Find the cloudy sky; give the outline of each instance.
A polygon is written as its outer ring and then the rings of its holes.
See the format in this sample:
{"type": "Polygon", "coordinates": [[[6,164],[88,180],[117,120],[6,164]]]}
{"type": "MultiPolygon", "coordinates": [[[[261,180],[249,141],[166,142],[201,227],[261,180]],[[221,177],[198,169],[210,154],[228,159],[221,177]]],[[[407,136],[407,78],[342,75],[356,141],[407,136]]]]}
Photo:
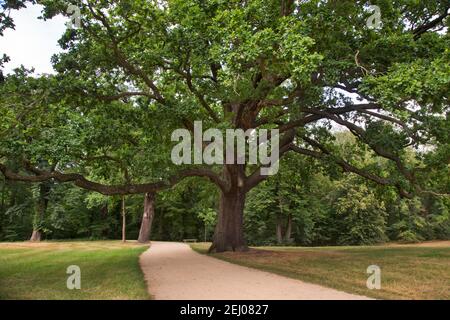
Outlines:
{"type": "Polygon", "coordinates": [[[54,18],[50,20],[45,21],[37,19],[40,14],[42,6],[36,5],[28,5],[27,9],[13,10],[11,14],[16,26],[16,30],[6,30],[3,37],[0,37],[0,54],[6,53],[12,60],[5,65],[4,72],[9,73],[15,68],[23,65],[27,68],[35,67],[35,73],[52,73],[53,71],[50,61],[51,56],[61,50],[60,49],[57,42],[65,30],[68,19],[60,16],[54,18]]]}

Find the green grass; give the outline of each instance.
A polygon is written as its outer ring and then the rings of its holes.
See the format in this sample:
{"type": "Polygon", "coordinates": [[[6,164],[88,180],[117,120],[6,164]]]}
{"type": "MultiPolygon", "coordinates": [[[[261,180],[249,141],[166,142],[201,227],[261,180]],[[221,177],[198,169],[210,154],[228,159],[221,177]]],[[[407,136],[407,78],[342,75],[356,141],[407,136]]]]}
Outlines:
{"type": "Polygon", "coordinates": [[[131,242],[124,244],[118,241],[110,241],[70,242],[15,243],[0,243],[0,299],[97,299],[101,300],[120,299],[149,299],[143,275],[138,262],[139,255],[149,247],[131,242]],[[66,284],[67,279],[70,275],[66,274],[67,267],[71,265],[78,265],[81,270],[81,290],[68,290],[66,284]]]}
{"type": "MultiPolygon", "coordinates": [[[[446,242],[436,246],[416,246],[412,245],[404,246],[342,247],[327,247],[315,248],[293,247],[264,247],[256,248],[246,253],[236,253],[230,252],[211,255],[214,257],[234,263],[333,288],[347,292],[380,299],[450,299],[450,242],[446,242]],[[366,271],[369,265],[378,265],[381,269],[382,290],[369,290],[366,286],[367,276],[366,271]]],[[[206,254],[209,244],[191,244],[193,249],[201,253],[206,254]]]]}

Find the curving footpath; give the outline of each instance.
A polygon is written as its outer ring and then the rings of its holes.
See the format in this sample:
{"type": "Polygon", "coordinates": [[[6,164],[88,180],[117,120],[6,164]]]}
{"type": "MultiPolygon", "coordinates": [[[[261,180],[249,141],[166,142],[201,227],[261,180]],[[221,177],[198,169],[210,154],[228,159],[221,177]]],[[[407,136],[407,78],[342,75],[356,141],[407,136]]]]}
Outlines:
{"type": "Polygon", "coordinates": [[[149,292],[154,299],[167,300],[325,300],[364,300],[369,298],[362,296],[355,295],[289,278],[233,264],[194,252],[188,245],[182,243],[166,242],[152,242],[151,248],[142,254],[140,258],[140,264],[147,282],[149,292]]]}

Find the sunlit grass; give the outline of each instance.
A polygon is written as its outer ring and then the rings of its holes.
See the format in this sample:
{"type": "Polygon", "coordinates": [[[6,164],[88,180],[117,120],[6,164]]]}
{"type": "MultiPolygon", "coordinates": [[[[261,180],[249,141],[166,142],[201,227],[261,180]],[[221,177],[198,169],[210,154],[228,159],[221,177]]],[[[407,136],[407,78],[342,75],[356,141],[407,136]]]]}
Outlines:
{"type": "Polygon", "coordinates": [[[82,241],[84,242],[0,243],[0,299],[139,299],[148,299],[147,289],[139,264],[139,255],[149,247],[132,242],[123,244],[119,241],[82,241]],[[78,265],[81,270],[81,290],[69,290],[66,285],[67,277],[66,270],[69,265],[78,265]]]}

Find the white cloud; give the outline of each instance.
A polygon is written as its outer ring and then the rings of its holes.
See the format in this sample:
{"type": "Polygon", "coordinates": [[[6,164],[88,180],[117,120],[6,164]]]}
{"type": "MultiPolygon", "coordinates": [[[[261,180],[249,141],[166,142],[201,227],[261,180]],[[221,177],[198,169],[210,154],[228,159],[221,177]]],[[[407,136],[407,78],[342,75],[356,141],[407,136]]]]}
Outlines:
{"type": "Polygon", "coordinates": [[[4,72],[9,74],[13,69],[23,65],[27,68],[35,67],[35,73],[54,73],[50,60],[52,55],[62,51],[57,42],[66,29],[65,22],[69,20],[61,16],[57,16],[50,20],[45,21],[37,19],[41,14],[42,6],[38,5],[29,5],[28,7],[20,10],[12,10],[11,15],[16,26],[15,30],[6,30],[3,37],[0,37],[0,54],[6,53],[12,60],[5,65],[4,72]]]}

